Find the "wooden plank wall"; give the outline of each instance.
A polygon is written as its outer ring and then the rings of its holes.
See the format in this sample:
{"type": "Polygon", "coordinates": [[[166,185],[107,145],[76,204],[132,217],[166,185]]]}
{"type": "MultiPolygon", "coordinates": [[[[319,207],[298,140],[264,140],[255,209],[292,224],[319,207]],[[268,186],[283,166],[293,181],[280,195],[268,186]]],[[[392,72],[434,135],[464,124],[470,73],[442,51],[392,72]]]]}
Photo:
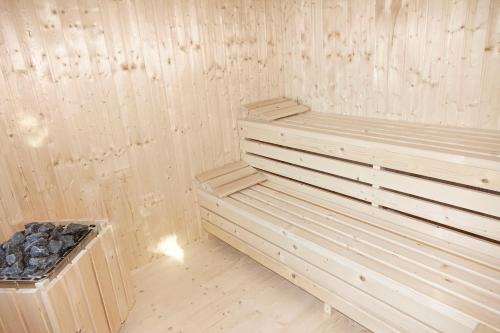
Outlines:
{"type": "Polygon", "coordinates": [[[137,267],[153,258],[151,248],[164,236],[175,234],[180,245],[200,237],[199,220],[192,185],[194,175],[239,157],[236,122],[240,105],[251,101],[283,95],[281,2],[268,0],[174,0],[121,0],[1,0],[0,8],[0,238],[6,238],[12,225],[23,219],[51,219],[87,217],[106,217],[115,225],[119,242],[131,268],[137,267]]]}
{"type": "Polygon", "coordinates": [[[316,111],[442,124],[446,125],[500,129],[500,1],[496,0],[335,0],[297,0],[283,2],[284,24],[284,63],[286,96],[298,99],[316,111]]]}
{"type": "Polygon", "coordinates": [[[11,225],[25,219],[107,218],[116,225],[119,242],[131,268],[140,266],[155,256],[150,250],[163,236],[176,235],[180,245],[195,240],[200,236],[198,211],[193,204],[192,180],[194,175],[239,157],[236,121],[240,104],[282,95],[298,99],[318,111],[464,126],[500,129],[500,109],[499,0],[413,1],[370,0],[364,1],[290,0],[120,0],[2,0],[0,9],[0,240],[11,232],[11,225]]]}

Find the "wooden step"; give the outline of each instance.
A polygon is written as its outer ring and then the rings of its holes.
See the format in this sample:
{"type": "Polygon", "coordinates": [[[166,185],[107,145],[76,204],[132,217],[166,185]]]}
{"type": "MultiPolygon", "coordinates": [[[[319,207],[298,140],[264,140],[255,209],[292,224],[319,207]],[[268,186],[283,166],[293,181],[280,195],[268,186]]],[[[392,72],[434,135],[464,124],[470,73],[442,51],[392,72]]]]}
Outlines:
{"type": "Polygon", "coordinates": [[[300,104],[293,100],[282,97],[248,104],[242,106],[244,118],[260,121],[272,121],[304,113],[309,111],[309,107],[300,104]]]}
{"type": "Polygon", "coordinates": [[[223,197],[264,181],[266,179],[263,173],[248,165],[246,162],[238,161],[201,174],[195,177],[201,187],[219,197],[223,197]]]}

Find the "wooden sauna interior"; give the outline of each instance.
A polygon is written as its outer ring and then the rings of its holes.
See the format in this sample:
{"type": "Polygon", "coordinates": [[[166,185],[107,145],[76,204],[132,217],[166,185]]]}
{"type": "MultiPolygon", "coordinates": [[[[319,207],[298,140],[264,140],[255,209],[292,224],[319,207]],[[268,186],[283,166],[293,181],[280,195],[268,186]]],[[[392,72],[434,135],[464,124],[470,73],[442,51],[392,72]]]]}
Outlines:
{"type": "MultiPolygon", "coordinates": [[[[367,332],[371,331],[334,307],[330,309],[322,301],[204,230],[197,195],[195,176],[241,159],[239,119],[245,116],[242,105],[283,97],[326,115],[340,115],[361,121],[392,121],[419,126],[487,133],[497,150],[493,160],[500,171],[500,0],[85,0],[0,0],[0,242],[9,238],[19,223],[35,220],[106,219],[112,226],[125,271],[129,272],[136,302],[119,332],[367,332]]],[[[500,195],[497,177],[495,188],[486,190],[493,196],[500,195]]],[[[500,224],[497,205],[489,214],[500,224]]],[[[498,245],[498,239],[481,236],[477,238],[498,245]]],[[[490,293],[500,302],[500,292],[498,288],[490,293]]]]}

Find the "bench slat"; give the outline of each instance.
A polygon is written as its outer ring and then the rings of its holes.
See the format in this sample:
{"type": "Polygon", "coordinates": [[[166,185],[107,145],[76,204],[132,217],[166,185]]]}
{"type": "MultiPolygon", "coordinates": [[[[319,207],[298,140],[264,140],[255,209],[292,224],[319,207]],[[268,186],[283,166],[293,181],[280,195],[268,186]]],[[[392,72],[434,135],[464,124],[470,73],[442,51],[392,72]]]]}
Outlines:
{"type": "Polygon", "coordinates": [[[275,111],[277,111],[291,107],[298,106],[298,102],[291,100],[287,100],[282,102],[281,102],[256,108],[249,110],[249,119],[254,118],[258,118],[262,115],[268,112],[275,111]]]}
{"type": "Polygon", "coordinates": [[[400,312],[388,305],[351,286],[343,281],[332,276],[320,269],[293,255],[265,240],[251,233],[229,221],[207,210],[202,209],[203,226],[206,230],[275,272],[281,275],[318,298],[326,302],[356,321],[364,323],[376,332],[398,332],[416,329],[420,332],[438,332],[431,328],[400,312]],[[323,285],[322,281],[328,281],[323,285]],[[326,284],[327,288],[322,286],[326,284]]]}
{"type": "Polygon", "coordinates": [[[474,134],[466,133],[447,132],[441,129],[429,131],[421,127],[413,127],[401,126],[397,123],[387,126],[376,124],[371,124],[363,121],[333,117],[327,119],[317,116],[315,112],[293,116],[283,120],[285,122],[294,122],[318,126],[335,129],[340,127],[345,128],[349,128],[354,130],[371,131],[389,134],[397,136],[416,137],[439,143],[444,141],[448,143],[479,147],[485,145],[489,147],[500,147],[500,137],[482,136],[474,134]]]}
{"type": "Polygon", "coordinates": [[[373,118],[335,114],[328,113],[312,112],[306,117],[321,119],[328,122],[332,122],[339,119],[353,123],[362,124],[369,126],[375,126],[391,128],[397,127],[398,128],[411,129],[426,132],[430,132],[440,134],[449,134],[457,136],[472,136],[480,138],[500,138],[500,132],[497,130],[481,129],[461,127],[456,127],[436,125],[401,121],[373,118]]]}
{"type": "Polygon", "coordinates": [[[385,138],[373,135],[369,136],[357,133],[356,134],[337,132],[316,128],[309,128],[298,125],[285,123],[277,121],[276,123],[283,127],[283,131],[297,130],[302,131],[302,130],[309,131],[315,134],[322,134],[334,137],[338,140],[342,137],[342,141],[349,142],[363,142],[365,146],[384,149],[391,151],[408,153],[410,155],[418,155],[438,159],[442,159],[456,163],[458,161],[457,156],[464,160],[464,164],[469,164],[480,167],[496,170],[500,169],[500,157],[496,153],[466,152],[446,147],[441,147],[433,145],[428,145],[421,143],[416,140],[412,142],[405,142],[396,140],[392,138],[385,138]]]}
{"type": "MultiPolygon", "coordinates": [[[[498,271],[500,266],[500,252],[496,244],[466,235],[460,232],[444,228],[428,223],[423,223],[412,217],[399,214],[389,210],[380,209],[371,205],[315,187],[271,174],[266,174],[269,181],[262,184],[277,191],[284,192],[319,207],[323,207],[358,220],[362,220],[378,228],[417,240],[421,243],[427,244],[431,247],[443,250],[440,256],[444,258],[449,258],[448,253],[452,253],[460,257],[465,258],[471,262],[476,262],[498,271]]],[[[478,271],[479,267],[475,265],[468,267],[472,271],[478,271]]],[[[491,276],[496,279],[496,274],[491,276]]]]}
{"type": "Polygon", "coordinates": [[[289,229],[289,233],[301,235],[301,239],[314,240],[314,245],[323,246],[333,253],[335,258],[339,255],[353,262],[359,263],[366,268],[397,281],[406,286],[451,306],[457,306],[461,310],[477,318],[482,318],[491,324],[500,326],[500,301],[493,296],[473,290],[467,290],[462,284],[461,288],[458,281],[449,279],[450,286],[445,290],[447,281],[432,278],[432,274],[419,267],[400,260],[396,257],[388,255],[374,247],[369,247],[341,237],[313,223],[306,223],[302,220],[294,218],[291,214],[271,206],[263,201],[256,200],[238,193],[230,196],[238,201],[297,227],[301,230],[289,229]],[[427,279],[431,279],[433,283],[431,285],[427,279]],[[414,280],[413,275],[419,278],[414,280]]]}
{"type": "Polygon", "coordinates": [[[474,158],[468,158],[447,153],[424,151],[416,149],[409,149],[386,144],[375,143],[362,140],[330,135],[276,125],[272,123],[261,123],[246,121],[240,121],[240,134],[246,138],[279,145],[325,155],[383,167],[435,178],[485,189],[500,191],[500,163],[474,158]]]}
{"type": "MultiPolygon", "coordinates": [[[[436,294],[441,296],[441,292],[434,290],[432,297],[416,292],[413,288],[419,289],[418,282],[406,281],[412,285],[412,289],[386,276],[401,276],[398,272],[385,266],[383,275],[372,270],[374,265],[365,257],[352,254],[347,250],[328,242],[320,237],[303,231],[283,221],[262,212],[256,208],[245,205],[231,198],[216,201],[212,198],[200,194],[202,206],[219,214],[281,247],[289,250],[315,265],[318,265],[332,274],[369,293],[379,298],[389,300],[393,306],[404,308],[407,313],[427,321],[430,324],[439,329],[444,330],[454,327],[458,330],[463,331],[463,325],[470,328],[475,326],[475,321],[440,302],[435,301],[436,294]],[[427,304],[426,308],[420,305],[427,304]]],[[[476,314],[486,317],[489,322],[497,320],[484,310],[476,314]]],[[[468,309],[475,313],[479,310],[468,309]]],[[[468,304],[463,304],[465,308],[468,304]]]]}
{"type": "MultiPolygon", "coordinates": [[[[291,281],[322,300],[326,302],[356,321],[366,323],[374,332],[396,332],[416,330],[420,332],[437,332],[437,331],[407,315],[395,309],[391,306],[367,294],[285,250],[258,236],[244,229],[224,218],[207,210],[203,210],[204,226],[207,230],[235,247],[279,274],[287,278],[291,281]],[[266,258],[274,258],[274,263],[268,266],[268,262],[260,253],[265,253],[266,258]],[[318,286],[326,286],[322,288],[318,286]]],[[[467,329],[462,328],[462,331],[467,332],[467,329]]]]}
{"type": "Polygon", "coordinates": [[[215,188],[228,183],[235,181],[239,179],[253,174],[257,172],[256,169],[247,165],[246,167],[237,170],[217,177],[211,179],[202,184],[208,188],[215,188]]]}
{"type": "Polygon", "coordinates": [[[288,98],[284,97],[276,97],[278,98],[273,98],[271,99],[254,102],[245,104],[242,107],[249,110],[265,106],[282,102],[289,100],[288,98]]]}
{"type": "MultiPolygon", "coordinates": [[[[493,194],[477,190],[413,176],[379,169],[342,160],[334,159],[319,155],[295,150],[255,141],[241,140],[241,148],[243,152],[289,163],[357,181],[371,184],[431,200],[496,216],[500,216],[500,195],[493,194]]],[[[473,232],[489,237],[500,239],[500,221],[468,213],[465,220],[449,221],[464,227],[468,226],[473,232]]]]}
{"type": "Polygon", "coordinates": [[[262,200],[276,207],[281,207],[299,217],[321,224],[325,227],[359,240],[363,240],[383,249],[412,260],[417,265],[423,265],[432,269],[438,273],[453,279],[458,278],[464,283],[469,284],[474,288],[479,288],[494,293],[500,293],[500,272],[484,266],[475,264],[468,260],[454,256],[448,256],[439,249],[428,247],[421,247],[419,241],[386,231],[350,217],[341,215],[337,212],[310,204],[303,200],[292,197],[285,193],[274,190],[266,186],[269,182],[241,192],[249,196],[262,200]]]}
{"type": "MultiPolygon", "coordinates": [[[[386,207],[437,222],[442,224],[460,228],[478,234],[485,234],[491,238],[498,238],[498,221],[478,215],[476,219],[474,214],[462,210],[425,200],[378,188],[311,170],[254,155],[244,154],[243,158],[248,162],[257,168],[271,173],[280,175],[355,198],[381,206],[386,207]],[[478,224],[474,224],[477,219],[478,224]]],[[[497,209],[493,205],[491,209],[497,209]]]]}
{"type": "Polygon", "coordinates": [[[375,331],[471,332],[477,329],[500,329],[500,132],[427,125],[313,112],[296,101],[283,97],[242,106],[247,119],[239,121],[241,156],[249,166],[227,166],[202,175],[197,191],[204,228],[257,259],[326,302],[340,309],[375,331]]]}
{"type": "Polygon", "coordinates": [[[238,179],[234,181],[220,186],[212,189],[213,192],[219,197],[223,197],[231,194],[246,188],[264,181],[267,178],[263,174],[259,172],[260,173],[255,173],[238,179]]]}
{"type": "Polygon", "coordinates": [[[321,120],[315,121],[302,121],[298,120],[294,117],[280,120],[280,123],[292,125],[311,130],[321,130],[330,133],[340,135],[344,134],[362,137],[368,140],[389,140],[394,143],[413,144],[418,144],[433,149],[437,148],[442,149],[449,150],[450,152],[474,154],[480,154],[485,156],[496,157],[500,156],[500,147],[497,141],[487,142],[480,140],[474,143],[470,142],[466,143],[457,142],[457,138],[444,138],[440,135],[433,138],[429,136],[402,130],[401,132],[379,130],[376,128],[363,127],[342,123],[331,124],[321,120]]]}
{"type": "Polygon", "coordinates": [[[269,111],[262,114],[258,116],[258,119],[270,121],[279,119],[306,112],[310,111],[309,110],[309,108],[303,105],[296,105],[294,106],[285,108],[278,110],[269,111]]]}
{"type": "Polygon", "coordinates": [[[249,165],[245,162],[240,160],[235,162],[227,164],[218,168],[216,168],[200,174],[195,177],[199,182],[204,182],[213,178],[219,177],[223,175],[237,170],[245,167],[249,165]]]}

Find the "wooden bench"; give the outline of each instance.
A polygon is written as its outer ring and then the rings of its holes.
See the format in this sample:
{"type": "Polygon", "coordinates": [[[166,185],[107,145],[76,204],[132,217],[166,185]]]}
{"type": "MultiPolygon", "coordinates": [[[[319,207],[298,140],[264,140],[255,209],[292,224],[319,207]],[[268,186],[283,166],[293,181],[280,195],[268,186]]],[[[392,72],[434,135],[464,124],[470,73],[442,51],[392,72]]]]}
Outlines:
{"type": "Polygon", "coordinates": [[[373,331],[438,332],[500,331],[500,132],[415,124],[308,112],[296,102],[281,98],[252,104],[245,108],[246,118],[240,122],[242,160],[199,175],[198,199],[205,229],[373,331]]]}

